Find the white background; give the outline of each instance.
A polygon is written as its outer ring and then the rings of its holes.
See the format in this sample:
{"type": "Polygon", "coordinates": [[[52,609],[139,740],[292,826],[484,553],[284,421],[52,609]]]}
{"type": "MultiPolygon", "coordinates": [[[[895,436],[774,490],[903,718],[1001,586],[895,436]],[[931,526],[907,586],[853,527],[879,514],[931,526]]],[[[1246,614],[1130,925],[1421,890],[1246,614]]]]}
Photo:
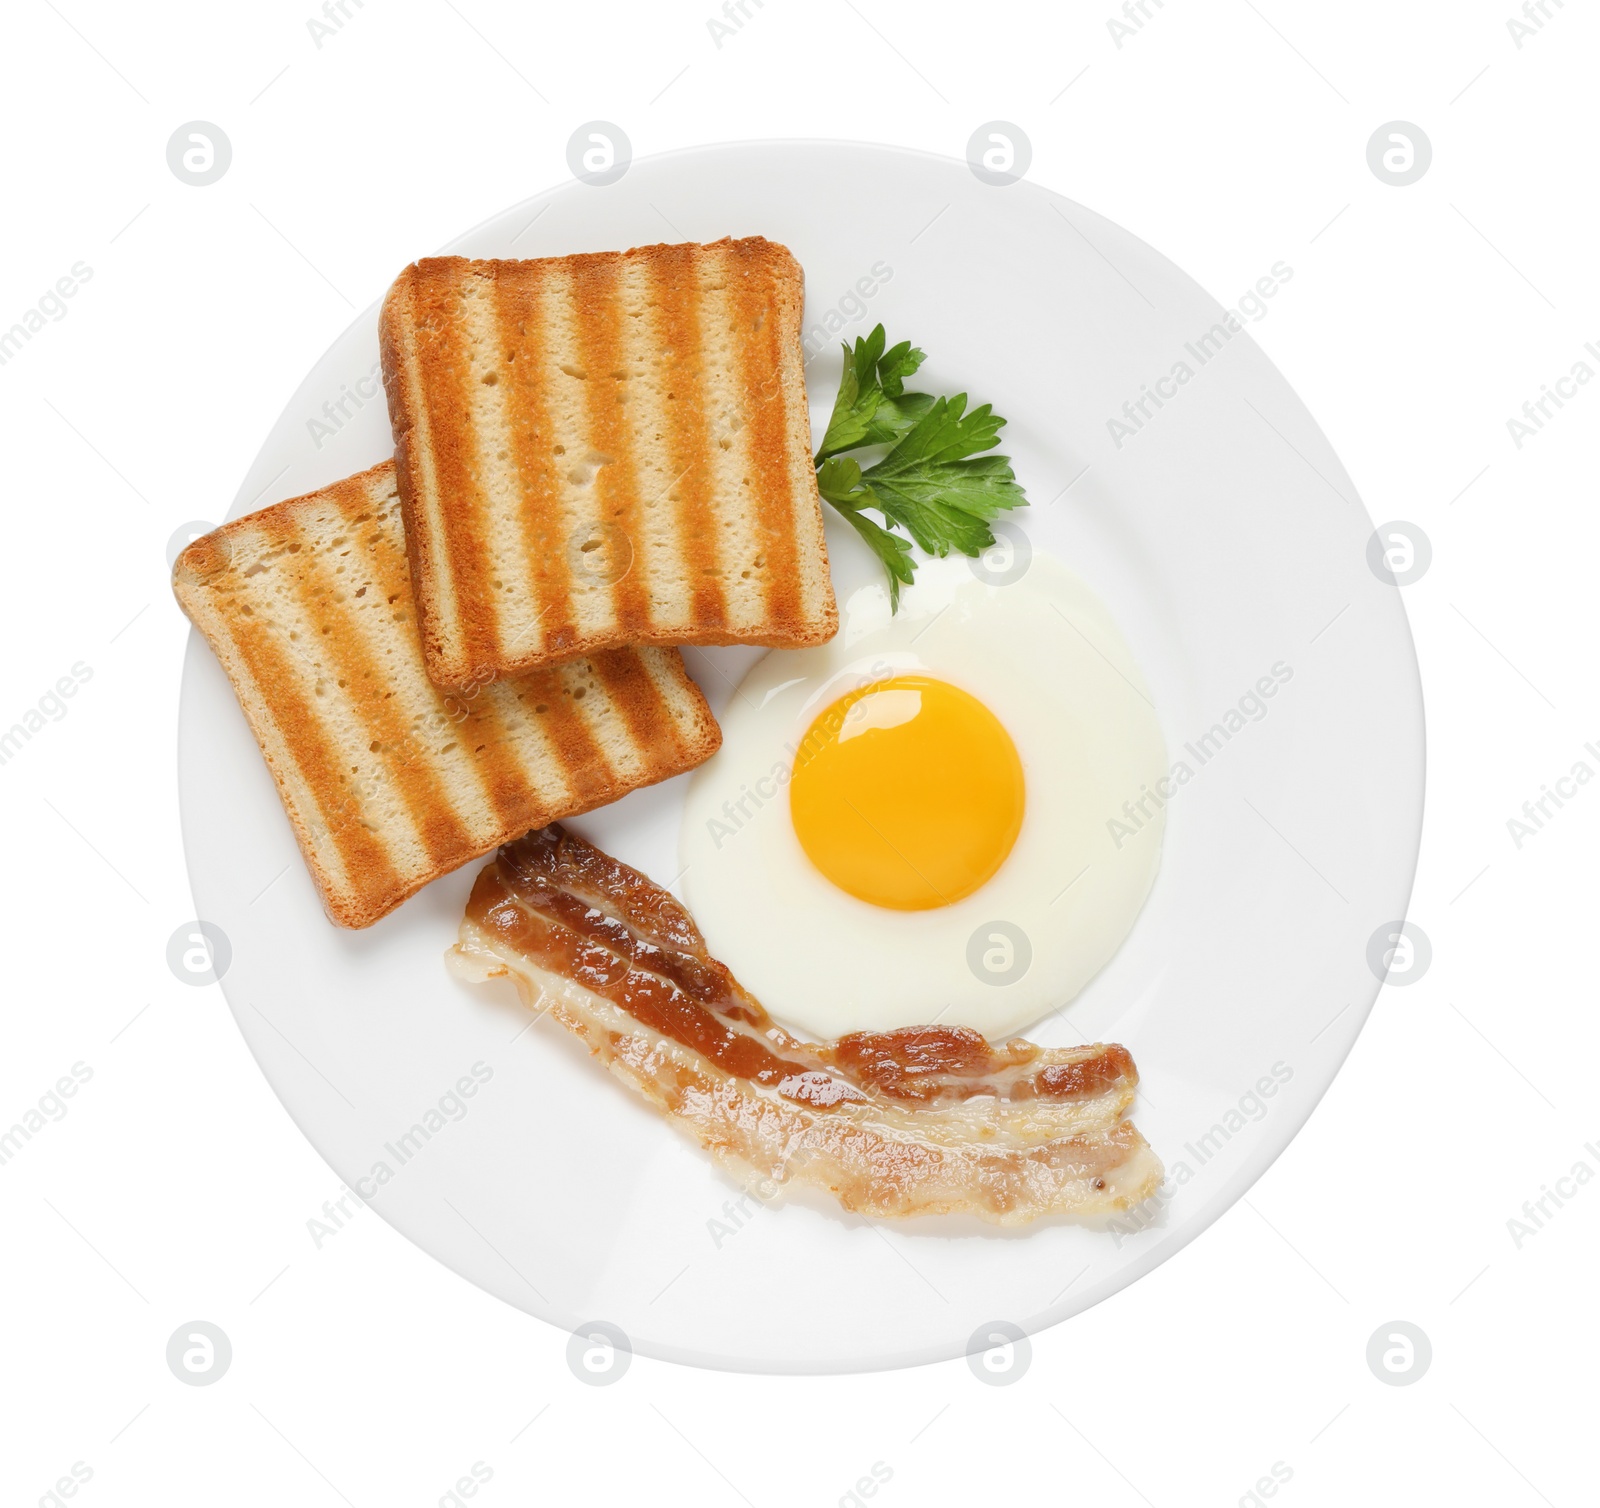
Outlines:
{"type": "Polygon", "coordinates": [[[308,1],[242,8],[20,0],[6,9],[0,330],[82,260],[93,277],[0,371],[0,444],[7,479],[0,726],[10,726],[80,661],[93,678],[0,772],[8,939],[0,1128],[82,1062],[93,1077],[0,1171],[0,1483],[6,1502],[34,1504],[77,1464],[85,1503],[437,1504],[480,1462],[477,1498],[834,1505],[878,1464],[879,1502],[954,1502],[1024,1490],[1108,1504],[1244,1504],[1277,1463],[1279,1503],[1592,1503],[1595,1186],[1588,1182],[1520,1237],[1508,1224],[1580,1160],[1600,1173],[1592,953],[1594,785],[1516,848],[1506,823],[1600,741],[1592,660],[1597,389],[1586,388],[1518,450],[1506,422],[1600,343],[1593,286],[1596,14],[1570,3],[1516,46],[1508,4],[1169,0],[1117,46],[1108,2],[1042,10],[769,0],[716,46],[709,2],[535,10],[482,0],[368,0],[317,46],[308,1]],[[595,117],[622,124],[639,154],[730,138],[846,136],[960,155],[978,123],[1014,120],[1033,141],[1032,177],[1143,235],[1230,304],[1279,258],[1297,274],[1253,332],[1322,422],[1376,520],[1411,519],[1433,539],[1432,569],[1407,589],[1431,731],[1427,828],[1412,918],[1433,940],[1427,976],[1384,995],[1340,1078],[1292,1147],[1242,1204],[1164,1267],[1102,1306],[1036,1339],[1027,1375],[989,1389],[960,1362],[876,1377],[736,1378],[638,1359],[614,1387],[583,1387],[566,1366],[567,1336],[498,1304],[411,1247],[367,1210],[318,1249],[306,1225],[338,1183],[272,1097],[215,989],[185,988],[166,968],[166,939],[193,911],[179,845],[173,746],[185,622],[168,594],[164,545],[178,524],[222,516],[266,429],[310,363],[405,262],[566,174],[567,137],[595,117]],[[182,1387],[164,1362],[168,1336],[202,1318],[232,1338],[233,1366],[214,1387],[182,1387]],[[179,183],[164,156],[176,126],[214,120],[233,141],[232,168],[210,188],[179,183]],[[1398,118],[1432,138],[1433,167],[1409,188],[1381,184],[1366,165],[1367,138],[1398,118]],[[1434,1360],[1413,1386],[1384,1386],[1366,1365],[1368,1337],[1394,1319],[1422,1327],[1434,1360]]]}

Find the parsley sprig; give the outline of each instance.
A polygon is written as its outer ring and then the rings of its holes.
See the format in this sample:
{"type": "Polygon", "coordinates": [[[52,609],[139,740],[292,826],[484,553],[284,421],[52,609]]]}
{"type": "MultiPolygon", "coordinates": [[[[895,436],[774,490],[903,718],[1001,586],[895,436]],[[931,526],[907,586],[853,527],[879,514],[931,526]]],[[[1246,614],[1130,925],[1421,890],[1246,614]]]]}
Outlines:
{"type": "Polygon", "coordinates": [[[987,403],[968,411],[966,393],[946,398],[905,390],[905,382],[923,363],[926,354],[906,341],[886,349],[886,333],[879,323],[868,336],[844,347],[845,363],[838,394],[817,459],[819,491],[878,555],[888,573],[891,607],[897,611],[900,588],[914,581],[913,542],[926,553],[944,558],[952,549],[976,557],[995,542],[990,523],[999,513],[1028,503],[1006,456],[980,454],[995,447],[1004,422],[987,403]],[[866,467],[845,452],[872,446],[889,446],[886,454],[866,467]],[[880,514],[883,524],[867,516],[867,508],[880,514]]]}

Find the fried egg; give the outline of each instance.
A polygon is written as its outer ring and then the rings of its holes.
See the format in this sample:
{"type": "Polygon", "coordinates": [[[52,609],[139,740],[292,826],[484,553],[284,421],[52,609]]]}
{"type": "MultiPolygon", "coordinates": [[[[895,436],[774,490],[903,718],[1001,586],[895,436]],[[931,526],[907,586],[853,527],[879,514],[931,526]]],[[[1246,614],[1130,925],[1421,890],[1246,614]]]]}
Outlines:
{"type": "Polygon", "coordinates": [[[825,647],[770,653],[750,670],[721,716],[723,748],[691,777],[681,835],[683,893],[711,949],[777,1018],[817,1039],[920,1024],[965,1025],[999,1040],[1069,1002],[1112,956],[1132,927],[1158,872],[1164,817],[1165,742],[1143,675],[1108,611],[1064,564],[1036,552],[1020,579],[993,585],[967,559],[925,560],[893,616],[882,584],[862,588],[844,604],[839,635],[825,647]]]}

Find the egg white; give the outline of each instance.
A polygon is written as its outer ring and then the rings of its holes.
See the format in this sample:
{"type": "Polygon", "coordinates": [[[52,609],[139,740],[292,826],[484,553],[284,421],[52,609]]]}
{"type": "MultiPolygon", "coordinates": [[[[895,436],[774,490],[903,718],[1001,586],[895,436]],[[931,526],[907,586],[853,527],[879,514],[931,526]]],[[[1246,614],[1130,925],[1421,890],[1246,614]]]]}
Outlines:
{"type": "Polygon", "coordinates": [[[1157,788],[1168,767],[1164,738],[1139,666],[1104,606],[1075,574],[1055,559],[1036,554],[1021,579],[1001,587],[978,580],[965,559],[924,562],[893,617],[879,584],[858,590],[844,606],[840,633],[828,645],[805,651],[772,651],[749,672],[722,716],[723,746],[690,781],[681,836],[684,895],[711,949],[778,1019],[818,1039],[918,1024],[963,1025],[1000,1040],[1071,1000],[1114,954],[1137,918],[1158,869],[1165,813],[1148,798],[1135,830],[1123,805],[1157,788]],[[898,911],[866,903],[837,888],[810,863],[790,823],[788,786],[795,751],[817,713],[857,686],[911,672],[953,683],[983,701],[1008,731],[1022,760],[1027,794],[1021,833],[1005,862],[985,886],[954,904],[924,911],[898,911]]]}

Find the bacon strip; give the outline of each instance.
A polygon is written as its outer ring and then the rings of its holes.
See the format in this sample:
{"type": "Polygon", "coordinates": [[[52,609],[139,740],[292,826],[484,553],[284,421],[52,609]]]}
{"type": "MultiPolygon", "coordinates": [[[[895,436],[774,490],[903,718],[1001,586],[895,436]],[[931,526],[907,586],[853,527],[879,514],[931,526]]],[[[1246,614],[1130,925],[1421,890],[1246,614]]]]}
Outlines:
{"type": "Polygon", "coordinates": [[[1125,1114],[1134,1098],[1138,1071],[1121,1045],[1046,1050],[1019,1038],[996,1047],[971,1029],[933,1026],[848,1035],[828,1044],[809,1044],[781,1029],[708,950],[686,909],[648,878],[553,825],[503,848],[477,879],[449,963],[469,980],[512,977],[527,1005],[544,1007],[610,1069],[741,1178],[826,1187],[846,1209],[875,1216],[968,1212],[997,1225],[1023,1224],[1044,1214],[1093,1214],[1128,1208],[1155,1193],[1163,1176],[1160,1162],[1125,1114]]]}

